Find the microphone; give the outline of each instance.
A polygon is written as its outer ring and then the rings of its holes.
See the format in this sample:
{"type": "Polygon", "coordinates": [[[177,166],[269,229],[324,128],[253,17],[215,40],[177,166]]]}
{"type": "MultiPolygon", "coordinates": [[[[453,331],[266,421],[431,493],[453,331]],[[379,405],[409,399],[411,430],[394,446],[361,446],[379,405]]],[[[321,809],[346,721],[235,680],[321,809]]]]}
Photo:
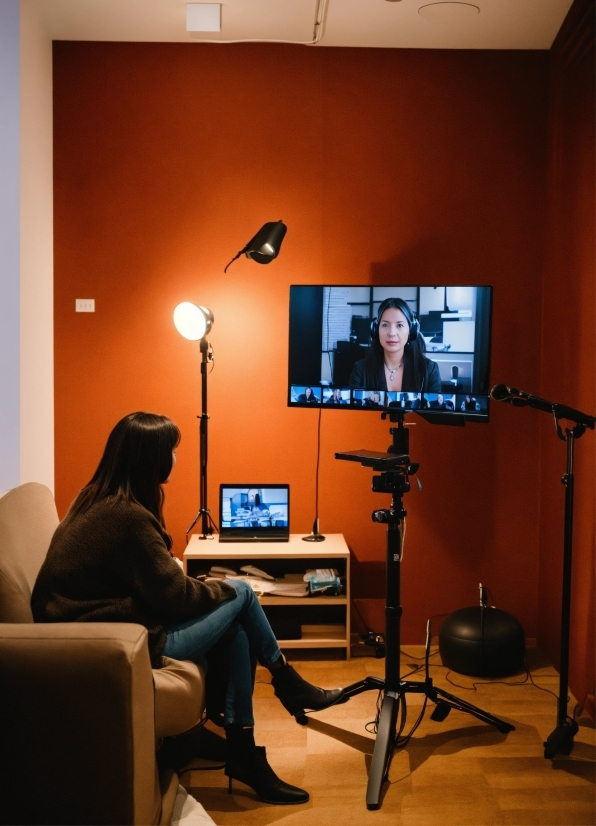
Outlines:
{"type": "Polygon", "coordinates": [[[561,418],[570,420],[594,430],[596,418],[556,402],[549,401],[513,387],[499,384],[492,387],[489,394],[494,400],[507,402],[515,406],[529,406],[548,413],[554,414],[557,419],[561,418]]]}
{"type": "Polygon", "coordinates": [[[524,393],[516,388],[510,387],[503,384],[493,386],[490,392],[491,398],[498,401],[504,401],[513,405],[514,406],[524,406],[528,404],[527,394],[524,393]]]}
{"type": "Polygon", "coordinates": [[[505,401],[510,399],[513,394],[517,395],[518,391],[514,388],[510,388],[503,384],[499,384],[492,387],[490,391],[490,395],[492,399],[499,401],[505,401]]]}

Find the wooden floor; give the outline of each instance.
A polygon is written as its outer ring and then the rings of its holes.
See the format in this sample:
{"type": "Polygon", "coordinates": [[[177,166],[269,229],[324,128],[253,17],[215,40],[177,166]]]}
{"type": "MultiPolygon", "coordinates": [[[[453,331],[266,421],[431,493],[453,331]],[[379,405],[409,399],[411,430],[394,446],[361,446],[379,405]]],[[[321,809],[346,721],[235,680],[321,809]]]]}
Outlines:
{"type": "MultiPolygon", "coordinates": [[[[273,806],[261,803],[249,788],[235,782],[233,795],[227,793],[227,781],[222,770],[189,770],[180,781],[203,805],[218,826],[262,826],[279,823],[288,826],[383,826],[492,826],[499,823],[514,826],[578,826],[596,823],[595,790],[595,731],[590,718],[578,717],[579,729],[571,756],[545,760],[543,742],[556,725],[557,698],[529,684],[519,685],[525,675],[480,685],[472,692],[473,679],[450,672],[449,676],[434,654],[431,675],[436,685],[514,725],[516,730],[507,735],[469,715],[454,710],[442,723],[431,721],[432,702],[405,750],[395,752],[379,810],[368,811],[365,804],[367,775],[375,738],[365,728],[375,717],[377,692],[366,692],[343,704],[311,716],[307,727],[298,726],[273,695],[268,672],[259,668],[255,693],[256,741],[266,747],[270,763],[283,780],[306,788],[312,797],[307,804],[296,806],[273,806]]],[[[341,661],[297,662],[296,667],[307,680],[326,687],[350,684],[367,675],[384,676],[384,661],[367,657],[341,661]]],[[[558,694],[558,674],[533,651],[529,652],[532,675],[537,685],[558,694]]],[[[422,708],[422,696],[409,694],[405,734],[416,721],[422,708]]],[[[402,677],[416,665],[423,649],[405,646],[401,671],[402,677]]],[[[205,762],[195,761],[194,766],[208,766],[205,762]]]]}

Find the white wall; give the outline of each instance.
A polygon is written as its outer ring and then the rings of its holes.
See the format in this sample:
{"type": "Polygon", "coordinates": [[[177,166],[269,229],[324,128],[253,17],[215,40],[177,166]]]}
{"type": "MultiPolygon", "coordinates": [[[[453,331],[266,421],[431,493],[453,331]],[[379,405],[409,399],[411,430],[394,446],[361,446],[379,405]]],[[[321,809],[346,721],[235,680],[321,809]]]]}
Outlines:
{"type": "Polygon", "coordinates": [[[40,23],[37,4],[21,0],[20,42],[21,46],[20,73],[21,132],[20,197],[21,238],[20,299],[20,482],[39,481],[54,490],[54,402],[53,379],[53,184],[52,41],[40,23]]]}
{"type": "Polygon", "coordinates": [[[0,492],[17,484],[20,478],[19,371],[19,118],[19,0],[1,0],[0,5],[0,492]]]}

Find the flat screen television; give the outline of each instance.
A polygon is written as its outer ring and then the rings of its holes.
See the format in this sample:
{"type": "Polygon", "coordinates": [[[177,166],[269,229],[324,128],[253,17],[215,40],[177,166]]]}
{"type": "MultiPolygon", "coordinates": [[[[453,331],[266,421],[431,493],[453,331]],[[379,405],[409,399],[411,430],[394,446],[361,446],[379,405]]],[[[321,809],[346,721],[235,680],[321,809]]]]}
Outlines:
{"type": "Polygon", "coordinates": [[[290,288],[288,405],[294,407],[321,407],[348,410],[389,410],[398,408],[418,413],[429,421],[459,424],[468,421],[487,422],[489,411],[492,286],[377,286],[295,285],[290,288]]]}

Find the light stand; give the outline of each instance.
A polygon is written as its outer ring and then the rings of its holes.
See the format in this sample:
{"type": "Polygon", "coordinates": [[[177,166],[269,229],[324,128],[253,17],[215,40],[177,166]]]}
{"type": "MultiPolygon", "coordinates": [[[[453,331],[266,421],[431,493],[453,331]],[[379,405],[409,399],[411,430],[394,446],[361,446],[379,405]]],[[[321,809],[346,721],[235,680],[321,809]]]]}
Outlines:
{"type": "MultiPolygon", "coordinates": [[[[204,540],[212,537],[215,524],[212,519],[207,504],[208,423],[209,417],[207,410],[207,364],[213,361],[213,352],[207,337],[213,324],[214,318],[213,314],[208,308],[188,302],[183,302],[174,309],[174,323],[179,333],[189,340],[200,341],[201,363],[201,393],[202,403],[200,421],[199,469],[200,473],[200,509],[186,532],[186,538],[201,517],[202,534],[198,538],[204,540]]],[[[232,262],[243,254],[261,264],[268,264],[278,255],[287,230],[286,225],[281,221],[265,223],[252,239],[237,254],[224,269],[224,274],[232,262]]]]}
{"type": "Polygon", "coordinates": [[[382,419],[388,417],[399,426],[389,429],[394,440],[387,454],[361,450],[348,453],[336,453],[334,458],[360,462],[364,466],[381,472],[381,476],[373,477],[373,492],[392,493],[391,508],[372,512],[373,521],[387,524],[386,563],[386,639],[385,678],[367,677],[345,688],[343,698],[347,699],[368,690],[384,691],[384,696],[379,718],[366,795],[367,809],[379,809],[383,782],[387,779],[390,763],[397,739],[397,718],[401,706],[401,729],[405,723],[407,711],[406,698],[407,693],[423,694],[437,705],[430,718],[441,723],[453,708],[473,716],[495,727],[503,734],[513,730],[514,726],[434,686],[427,670],[425,682],[402,680],[400,676],[400,626],[402,611],[400,603],[400,573],[406,512],[403,507],[402,495],[410,490],[409,475],[416,473],[419,464],[411,463],[408,453],[409,445],[409,434],[404,424],[404,411],[382,412],[382,419]]]}
{"type": "Polygon", "coordinates": [[[544,743],[544,758],[551,759],[558,754],[568,755],[573,747],[573,739],[578,730],[578,723],[567,714],[568,696],[569,652],[571,598],[572,554],[574,486],[573,462],[575,440],[581,437],[587,428],[594,429],[596,422],[596,418],[561,404],[545,400],[522,391],[505,385],[496,385],[491,390],[491,397],[497,400],[508,402],[514,406],[530,406],[553,414],[558,438],[567,444],[566,472],[561,481],[565,488],[562,594],[561,619],[560,668],[557,725],[544,743]],[[560,424],[561,418],[575,423],[574,428],[565,428],[564,434],[560,424]]]}
{"type": "Polygon", "coordinates": [[[208,423],[207,400],[208,378],[207,365],[213,361],[213,351],[207,337],[211,329],[214,319],[213,315],[209,309],[186,302],[177,306],[174,312],[174,322],[179,333],[189,340],[200,341],[201,365],[201,410],[199,432],[199,467],[200,481],[199,485],[200,503],[200,508],[193,521],[186,531],[186,537],[201,518],[202,533],[198,539],[203,540],[210,538],[213,534],[214,524],[209,511],[207,501],[208,434],[208,423]]]}

